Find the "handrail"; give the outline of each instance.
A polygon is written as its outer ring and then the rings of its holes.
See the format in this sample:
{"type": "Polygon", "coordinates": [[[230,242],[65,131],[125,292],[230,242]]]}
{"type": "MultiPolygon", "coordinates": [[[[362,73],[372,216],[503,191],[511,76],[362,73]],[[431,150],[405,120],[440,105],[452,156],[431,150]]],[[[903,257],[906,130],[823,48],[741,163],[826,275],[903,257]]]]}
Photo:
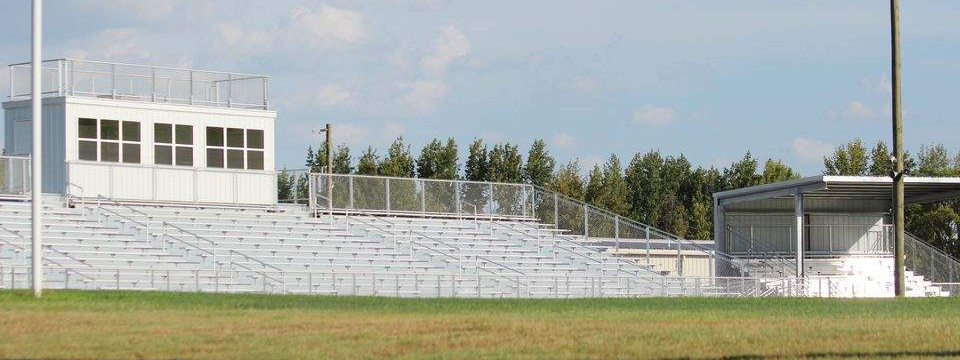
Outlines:
{"type": "MultiPolygon", "coordinates": [[[[89,280],[93,281],[94,279],[87,275],[80,273],[76,270],[66,266],[54,260],[43,257],[42,260],[47,263],[55,265],[62,269],[66,271],[71,271],[75,274],[83,277],[89,280]]],[[[78,262],[89,269],[94,267],[79,260],[50,247],[52,246],[46,245],[47,249],[54,252],[72,259],[78,262]]],[[[26,252],[26,249],[18,245],[2,239],[0,239],[0,243],[1,242],[18,249],[22,252],[26,252]]],[[[15,266],[9,266],[12,267],[17,267],[15,266]]]]}
{"type": "MultiPolygon", "coordinates": [[[[347,219],[354,219],[366,225],[374,227],[382,232],[390,234],[392,236],[399,236],[395,233],[399,230],[382,229],[384,228],[372,224],[366,221],[347,215],[347,219]]],[[[477,267],[477,271],[484,271],[493,275],[499,276],[507,280],[522,286],[527,285],[516,279],[512,279],[503,275],[484,268],[477,267]]],[[[513,271],[525,276],[528,274],[504,265],[477,254],[475,257],[497,265],[508,270],[513,271]]],[[[420,244],[411,238],[410,241],[423,248],[453,259],[462,260],[445,253],[438,250],[420,244]]],[[[449,247],[451,247],[459,250],[459,248],[446,244],[439,240],[418,232],[417,234],[423,237],[434,240],[449,247]]],[[[379,219],[391,225],[395,226],[397,225],[383,219],[379,219]]],[[[412,230],[408,230],[412,234],[412,230]]]]}
{"type": "MultiPolygon", "coordinates": [[[[639,271],[642,271],[656,275],[656,276],[665,277],[664,273],[658,274],[648,268],[646,268],[630,259],[616,256],[618,263],[622,261],[639,271]]],[[[555,243],[554,246],[565,250],[570,253],[589,260],[595,263],[603,264],[602,260],[590,257],[555,243]]],[[[602,255],[604,254],[597,249],[582,245],[561,235],[560,240],[596,253],[602,255]]],[[[617,272],[627,274],[637,278],[641,278],[647,280],[645,276],[641,276],[639,272],[636,274],[628,272],[618,266],[617,268],[617,272]]],[[[499,223],[496,223],[496,225],[516,233],[526,236],[529,235],[499,223]]],[[[522,225],[533,228],[530,224],[524,223],[522,225]]],[[[534,230],[539,230],[539,228],[534,228],[534,230]]],[[[650,282],[652,282],[656,284],[655,280],[650,282]]],[[[555,235],[553,238],[558,239],[555,235]]]]}
{"type": "MultiPolygon", "coordinates": [[[[794,268],[795,263],[790,262],[787,258],[776,256],[778,252],[770,250],[769,252],[765,251],[760,253],[761,254],[770,255],[765,257],[765,259],[773,259],[777,261],[781,267],[781,271],[785,273],[792,274],[797,277],[795,266],[794,268]]],[[[733,229],[728,225],[727,230],[743,239],[750,239],[737,231],[733,229]]],[[[759,244],[757,244],[751,240],[751,248],[750,253],[753,253],[752,247],[759,244]]],[[[769,266],[771,270],[776,270],[773,266],[769,266]]],[[[761,244],[759,246],[761,247],[766,246],[761,244]]]]}
{"type": "MultiPolygon", "coordinates": [[[[92,267],[92,265],[87,264],[83,261],[76,258],[68,254],[53,248],[51,245],[46,245],[47,249],[62,256],[66,257],[83,264],[88,267],[92,267]]],[[[24,236],[18,233],[4,227],[0,226],[0,230],[3,230],[25,241],[28,241],[24,236]]],[[[2,239],[0,239],[3,242],[9,245],[19,249],[24,252],[26,252],[26,249],[22,247],[2,239]]],[[[43,260],[48,261],[56,265],[63,267],[63,265],[55,262],[46,258],[42,258],[43,260]]]]}
{"type": "MultiPolygon", "coordinates": [[[[237,263],[233,263],[233,265],[235,265],[244,269],[251,272],[259,272],[265,279],[268,278],[276,282],[283,283],[283,281],[272,276],[267,275],[266,271],[260,270],[255,270],[248,267],[242,264],[237,263]]],[[[281,274],[285,272],[282,270],[277,269],[281,274]]]]}
{"type": "MultiPolygon", "coordinates": [[[[454,249],[462,251],[460,247],[449,244],[441,240],[436,238],[408,228],[409,233],[418,235],[424,238],[430,239],[430,240],[448,247],[454,249]]],[[[505,265],[481,255],[476,254],[472,257],[479,259],[481,259],[522,275],[526,275],[526,273],[524,272],[505,265]]],[[[398,225],[385,219],[376,218],[394,226],[398,225]]]]}
{"type": "MultiPolygon", "coordinates": [[[[285,271],[275,266],[269,264],[263,261],[242,253],[236,250],[231,249],[230,252],[232,254],[236,254],[243,257],[244,259],[256,262],[264,266],[264,267],[268,267],[278,271],[285,271]]],[[[236,264],[236,263],[231,262],[231,264],[236,264]]]]}

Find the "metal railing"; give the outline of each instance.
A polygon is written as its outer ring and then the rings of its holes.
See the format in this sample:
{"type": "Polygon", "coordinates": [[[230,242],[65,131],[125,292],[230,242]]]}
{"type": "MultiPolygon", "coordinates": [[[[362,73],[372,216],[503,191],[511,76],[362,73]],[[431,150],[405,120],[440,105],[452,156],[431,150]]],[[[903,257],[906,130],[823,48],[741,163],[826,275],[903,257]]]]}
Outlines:
{"type": "Polygon", "coordinates": [[[309,186],[309,169],[282,169],[277,172],[277,199],[279,204],[309,204],[310,193],[309,186]]]}
{"type": "Polygon", "coordinates": [[[533,186],[521,184],[387,177],[374,176],[312,173],[309,177],[310,208],[318,212],[339,212],[362,211],[373,214],[433,216],[461,216],[466,215],[499,218],[529,219],[533,217],[533,186]],[[328,185],[332,185],[332,197],[327,196],[328,185]]]}
{"type": "MultiPolygon", "coordinates": [[[[139,65],[74,59],[45,60],[42,64],[42,96],[73,96],[114,99],[156,103],[268,110],[268,76],[139,65]]],[[[31,63],[10,64],[10,99],[23,100],[30,98],[31,84],[31,63]]]]}
{"type": "MultiPolygon", "coordinates": [[[[283,279],[266,275],[264,271],[276,271],[282,274],[282,270],[275,266],[236,250],[228,249],[225,260],[222,248],[218,252],[218,245],[215,241],[166,221],[156,221],[154,216],[123,203],[97,194],[94,213],[98,220],[102,217],[109,219],[110,215],[120,219],[121,231],[128,225],[124,222],[133,223],[134,230],[144,232],[144,236],[151,238],[155,236],[165,250],[168,243],[177,243],[184,247],[187,257],[192,249],[199,251],[202,260],[209,256],[211,260],[211,269],[216,272],[224,270],[225,265],[227,270],[235,266],[247,272],[253,272],[261,274],[263,286],[283,286],[283,279]],[[129,216],[105,207],[104,202],[123,208],[136,215],[129,216]],[[256,263],[262,269],[251,269],[244,264],[256,263]],[[235,257],[243,259],[246,263],[236,262],[235,257]],[[182,238],[194,238],[196,242],[191,242],[182,238]],[[175,230],[178,234],[171,234],[167,229],[175,230]],[[159,234],[150,233],[159,228],[159,234]],[[142,217],[143,221],[138,220],[133,217],[142,217]],[[273,283],[267,281],[272,279],[273,283]]],[[[206,266],[206,262],[202,261],[201,265],[206,266]]]]}
{"type": "Polygon", "coordinates": [[[360,212],[372,214],[498,219],[537,220],[564,230],[566,235],[578,236],[591,245],[604,248],[619,256],[627,252],[639,252],[649,265],[653,256],[661,257],[668,252],[674,259],[674,273],[682,276],[685,259],[692,256],[707,258],[714,264],[712,276],[746,276],[741,261],[711,248],[712,243],[687,240],[585,203],[542,188],[524,184],[386,177],[376,176],[313,173],[309,175],[309,207],[317,213],[343,213],[360,212]],[[327,196],[328,190],[333,197],[327,196]]]}
{"type": "MultiPolygon", "coordinates": [[[[245,269],[226,269],[218,271],[200,269],[96,268],[45,267],[45,287],[53,289],[168,291],[193,292],[338,295],[429,298],[471,297],[478,298],[580,298],[690,296],[751,297],[787,296],[810,297],[828,297],[832,292],[818,290],[818,285],[843,283],[843,278],[819,278],[815,280],[791,278],[778,279],[739,277],[656,277],[646,278],[527,274],[528,281],[522,288],[500,275],[474,274],[467,276],[451,273],[426,274],[420,273],[333,271],[319,273],[302,271],[253,271],[245,269]],[[265,283],[263,276],[282,280],[282,287],[265,283]]],[[[29,289],[30,266],[0,265],[0,289],[29,289]]],[[[845,296],[834,291],[833,296],[845,296]]]]}
{"type": "Polygon", "coordinates": [[[782,276],[797,276],[796,265],[796,259],[790,258],[785,254],[770,247],[764,242],[758,241],[752,236],[745,235],[730,226],[726,226],[726,231],[727,235],[726,239],[732,240],[728,248],[736,249],[738,251],[732,253],[740,258],[751,259],[750,266],[757,268],[753,273],[776,273],[782,276]]]}
{"type": "Polygon", "coordinates": [[[0,197],[6,197],[25,198],[30,194],[31,178],[31,161],[29,157],[13,156],[0,156],[0,197]]]}
{"type": "MultiPolygon", "coordinates": [[[[871,224],[867,225],[804,225],[806,247],[804,251],[805,256],[813,256],[888,255],[892,253],[892,225],[882,225],[871,224]]],[[[729,224],[726,227],[726,238],[735,240],[727,242],[725,252],[737,256],[748,256],[760,255],[768,257],[776,255],[788,257],[796,254],[796,227],[787,225],[751,225],[729,224]]]]}
{"type": "Polygon", "coordinates": [[[925,280],[952,290],[951,295],[958,295],[955,290],[960,290],[957,285],[960,281],[960,260],[932,246],[910,233],[906,233],[905,240],[905,253],[906,257],[905,266],[907,270],[911,270],[917,275],[923,276],[925,280]]]}
{"type": "Polygon", "coordinates": [[[653,257],[673,256],[674,267],[673,274],[684,276],[684,265],[689,257],[706,257],[712,264],[712,276],[729,277],[748,276],[742,260],[713,249],[712,242],[701,242],[685,239],[645,224],[543,188],[535,187],[533,208],[535,217],[545,224],[552,224],[558,229],[564,230],[564,234],[578,238],[592,246],[603,248],[610,252],[623,256],[628,253],[632,253],[651,264],[653,257]]]}

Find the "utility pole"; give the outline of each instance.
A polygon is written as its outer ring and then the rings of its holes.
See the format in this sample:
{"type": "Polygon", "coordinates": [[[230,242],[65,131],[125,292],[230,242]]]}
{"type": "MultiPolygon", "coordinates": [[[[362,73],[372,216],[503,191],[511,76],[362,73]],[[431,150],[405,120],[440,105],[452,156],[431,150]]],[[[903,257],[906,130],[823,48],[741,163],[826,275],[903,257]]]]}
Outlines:
{"type": "Polygon", "coordinates": [[[891,9],[892,87],[893,145],[894,150],[893,197],[893,202],[895,241],[894,256],[895,295],[900,298],[905,296],[905,256],[904,243],[905,235],[904,194],[905,190],[904,167],[903,125],[901,102],[901,71],[899,13],[899,0],[890,0],[891,9]]]}
{"type": "Polygon", "coordinates": [[[328,178],[327,185],[327,196],[328,210],[332,216],[333,208],[333,198],[332,200],[333,192],[333,162],[332,155],[333,157],[332,144],[332,125],[328,122],[325,127],[326,143],[326,158],[328,178]]]}
{"type": "Polygon", "coordinates": [[[43,280],[42,253],[42,212],[43,206],[41,197],[42,189],[42,91],[41,87],[42,65],[41,51],[42,35],[42,0],[32,0],[32,38],[31,75],[32,146],[31,153],[31,207],[32,251],[31,255],[32,265],[32,283],[34,296],[38,298],[42,296],[43,280]]]}
{"type": "MultiPolygon", "coordinates": [[[[333,157],[332,144],[332,125],[328,122],[323,130],[314,130],[315,133],[321,132],[325,133],[325,146],[326,168],[327,177],[326,186],[327,210],[332,216],[333,208],[333,198],[332,200],[333,192],[333,162],[332,155],[333,157]]],[[[314,193],[309,196],[313,197],[314,193]]]]}

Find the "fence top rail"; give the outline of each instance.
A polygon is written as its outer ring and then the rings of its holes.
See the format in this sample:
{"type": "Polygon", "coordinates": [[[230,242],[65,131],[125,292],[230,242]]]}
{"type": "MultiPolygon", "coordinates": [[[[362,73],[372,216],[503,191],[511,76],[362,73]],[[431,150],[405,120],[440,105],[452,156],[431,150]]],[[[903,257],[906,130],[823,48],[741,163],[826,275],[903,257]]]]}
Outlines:
{"type": "Polygon", "coordinates": [[[452,179],[432,179],[424,178],[402,177],[371,175],[349,174],[338,174],[316,173],[310,173],[310,176],[319,178],[324,177],[338,177],[359,178],[382,179],[386,180],[409,181],[437,182],[456,183],[468,184],[487,185],[501,185],[515,187],[520,187],[533,188],[535,185],[516,183],[498,182],[476,181],[452,179]]]}
{"type": "Polygon", "coordinates": [[[0,160],[4,160],[8,159],[13,160],[24,160],[28,161],[30,160],[30,156],[12,155],[0,155],[0,160]]]}
{"type": "MultiPolygon", "coordinates": [[[[107,61],[90,60],[70,58],[57,58],[44,60],[41,63],[58,63],[62,62],[83,63],[103,65],[112,65],[163,70],[192,72],[234,76],[239,76],[251,78],[258,78],[267,79],[270,77],[266,75],[253,74],[236,72],[230,72],[210,70],[184,68],[163,66],[157,66],[149,65],[107,61]]],[[[11,67],[31,66],[31,62],[19,62],[8,65],[11,67]]]]}

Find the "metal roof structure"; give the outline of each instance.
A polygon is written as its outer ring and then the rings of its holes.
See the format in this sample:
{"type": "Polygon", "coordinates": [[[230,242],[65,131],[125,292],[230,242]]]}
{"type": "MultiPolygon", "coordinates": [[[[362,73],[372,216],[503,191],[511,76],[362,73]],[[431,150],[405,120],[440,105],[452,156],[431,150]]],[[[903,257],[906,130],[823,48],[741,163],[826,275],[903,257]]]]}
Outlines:
{"type": "MultiPolygon", "coordinates": [[[[838,176],[820,175],[781,182],[719,192],[714,194],[715,201],[720,205],[726,205],[759,200],[792,198],[799,193],[806,199],[822,198],[872,200],[891,200],[893,181],[888,177],[852,176],[838,176]]],[[[960,197],[960,177],[906,177],[905,182],[905,200],[907,204],[939,201],[960,197]]]]}

